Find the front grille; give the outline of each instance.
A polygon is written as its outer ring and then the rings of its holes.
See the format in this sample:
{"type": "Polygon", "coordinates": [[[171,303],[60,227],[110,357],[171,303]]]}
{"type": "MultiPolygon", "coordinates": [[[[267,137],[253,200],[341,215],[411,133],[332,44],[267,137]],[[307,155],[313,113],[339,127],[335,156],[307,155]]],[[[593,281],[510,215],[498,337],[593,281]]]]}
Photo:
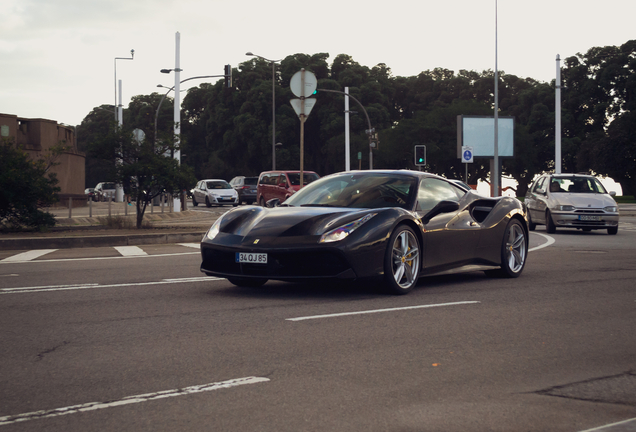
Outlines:
{"type": "Polygon", "coordinates": [[[314,278],[327,277],[333,277],[351,268],[342,254],[332,251],[268,252],[268,264],[235,263],[235,252],[229,251],[222,251],[206,248],[202,248],[202,254],[203,260],[202,269],[223,274],[241,276],[241,275],[258,276],[272,278],[279,277],[283,278],[306,277],[314,278]]]}

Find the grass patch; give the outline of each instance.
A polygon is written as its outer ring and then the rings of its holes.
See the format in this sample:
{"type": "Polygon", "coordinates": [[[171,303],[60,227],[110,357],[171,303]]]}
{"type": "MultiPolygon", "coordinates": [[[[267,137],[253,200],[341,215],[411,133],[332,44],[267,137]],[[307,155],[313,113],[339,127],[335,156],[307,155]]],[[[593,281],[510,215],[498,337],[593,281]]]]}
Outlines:
{"type": "Polygon", "coordinates": [[[636,202],[634,198],[634,196],[615,196],[614,198],[617,203],[632,203],[636,202]]]}
{"type": "MultiPolygon", "coordinates": [[[[98,220],[99,224],[113,229],[136,229],[136,216],[127,217],[127,216],[116,215],[116,216],[99,217],[98,220]]],[[[148,229],[152,228],[152,224],[143,219],[141,229],[148,229]]]]}

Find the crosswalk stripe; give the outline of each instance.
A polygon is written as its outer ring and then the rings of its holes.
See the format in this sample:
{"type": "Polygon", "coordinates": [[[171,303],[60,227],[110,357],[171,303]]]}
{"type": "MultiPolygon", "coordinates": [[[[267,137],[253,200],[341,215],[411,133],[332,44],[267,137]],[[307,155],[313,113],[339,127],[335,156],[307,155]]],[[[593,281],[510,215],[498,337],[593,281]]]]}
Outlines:
{"type": "Polygon", "coordinates": [[[147,255],[147,253],[137,246],[115,246],[114,248],[123,256],[136,256],[147,255]]]}
{"type": "Polygon", "coordinates": [[[195,248],[200,249],[200,243],[179,243],[179,245],[187,247],[195,248]]]}
{"type": "Polygon", "coordinates": [[[30,261],[35,259],[41,256],[57,251],[59,249],[43,249],[39,250],[33,250],[25,252],[20,253],[1,260],[3,262],[19,262],[30,261]]]}

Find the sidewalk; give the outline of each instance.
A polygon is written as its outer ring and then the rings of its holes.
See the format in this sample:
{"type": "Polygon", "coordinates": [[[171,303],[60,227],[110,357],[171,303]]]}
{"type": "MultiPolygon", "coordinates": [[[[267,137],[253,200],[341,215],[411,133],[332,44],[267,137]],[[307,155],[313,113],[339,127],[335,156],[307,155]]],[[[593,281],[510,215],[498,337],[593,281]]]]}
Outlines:
{"type": "Polygon", "coordinates": [[[136,229],[136,206],[122,203],[110,203],[110,224],[109,222],[109,203],[92,203],[92,206],[77,207],[72,209],[57,207],[46,209],[56,217],[56,226],[47,232],[25,233],[13,233],[0,235],[0,250],[25,250],[137,245],[165,243],[200,242],[202,237],[217,218],[233,207],[222,207],[200,210],[189,205],[188,210],[181,212],[171,212],[167,205],[162,212],[160,206],[147,209],[144,214],[144,228],[136,229]]]}

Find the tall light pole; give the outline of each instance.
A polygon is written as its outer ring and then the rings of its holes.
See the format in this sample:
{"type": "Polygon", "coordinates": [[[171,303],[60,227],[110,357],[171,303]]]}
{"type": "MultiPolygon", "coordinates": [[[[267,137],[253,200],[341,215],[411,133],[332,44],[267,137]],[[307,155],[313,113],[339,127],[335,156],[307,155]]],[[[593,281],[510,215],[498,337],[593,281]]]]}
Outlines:
{"type": "Polygon", "coordinates": [[[498,47],[498,41],[497,22],[498,18],[497,7],[497,0],[495,0],[495,52],[494,93],[494,161],[493,166],[493,197],[499,197],[499,172],[500,168],[499,164],[498,145],[498,47]]]}
{"type": "MultiPolygon", "coordinates": [[[[175,92],[174,103],[174,127],[175,143],[178,147],[180,143],[180,73],[183,69],[180,69],[180,33],[176,31],[175,38],[175,69],[161,69],[160,73],[169,73],[173,71],[175,72],[175,84],[173,88],[175,92]]],[[[181,208],[181,197],[175,197],[173,203],[173,211],[179,212],[181,208]]],[[[180,150],[174,150],[174,157],[180,164],[180,150]]]]}
{"type": "MultiPolygon", "coordinates": [[[[157,87],[162,88],[168,88],[167,92],[163,96],[159,103],[157,108],[155,117],[154,134],[154,142],[156,143],[157,130],[158,118],[159,112],[162,105],[169,92],[175,89],[174,86],[169,88],[158,83],[157,87]]],[[[225,75],[213,75],[211,76],[198,76],[185,79],[179,82],[183,83],[190,80],[197,79],[210,78],[221,77],[225,77],[225,75]]],[[[161,72],[164,73],[169,73],[172,69],[162,69],[161,72]]]]}
{"type": "Polygon", "coordinates": [[[115,111],[114,118],[115,116],[115,121],[116,123],[118,119],[117,108],[117,75],[116,70],[117,60],[134,60],[134,49],[131,49],[131,56],[130,58],[126,57],[127,58],[121,57],[116,57],[114,60],[114,72],[115,94],[115,111]]]}
{"type": "Polygon", "coordinates": [[[275,151],[276,147],[275,138],[276,134],[275,117],[275,63],[280,62],[282,60],[271,60],[255,54],[251,52],[247,52],[246,55],[249,56],[253,56],[269,62],[271,62],[272,68],[272,170],[276,170],[276,155],[275,151]]]}

